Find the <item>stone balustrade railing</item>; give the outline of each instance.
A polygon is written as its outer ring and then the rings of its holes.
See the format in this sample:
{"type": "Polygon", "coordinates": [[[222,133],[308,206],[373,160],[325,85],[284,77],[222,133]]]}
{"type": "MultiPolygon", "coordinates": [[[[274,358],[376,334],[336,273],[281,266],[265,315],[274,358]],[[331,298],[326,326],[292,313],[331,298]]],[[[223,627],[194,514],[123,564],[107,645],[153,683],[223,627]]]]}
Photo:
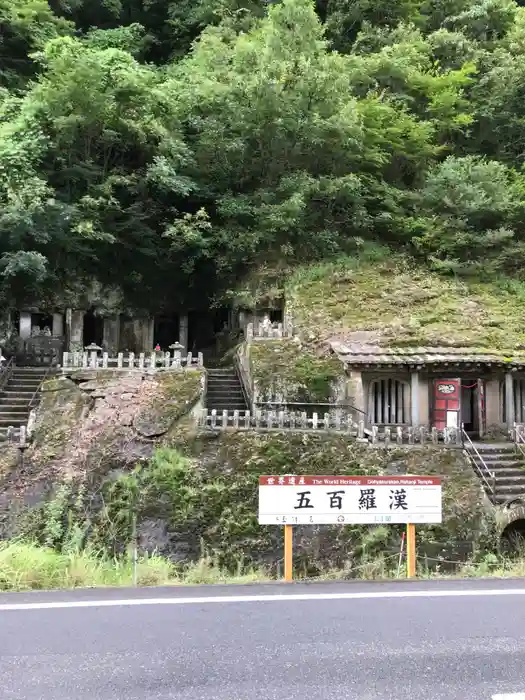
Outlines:
{"type": "Polygon", "coordinates": [[[364,437],[364,422],[361,427],[353,421],[350,416],[343,415],[339,412],[334,414],[326,413],[322,415],[315,413],[311,416],[305,413],[282,411],[271,411],[257,410],[253,413],[249,411],[226,411],[218,412],[214,410],[203,409],[198,419],[199,426],[215,429],[225,429],[229,428],[242,429],[311,430],[344,432],[364,437]]]}
{"type": "Polygon", "coordinates": [[[373,425],[369,431],[369,440],[372,445],[382,445],[387,446],[391,444],[407,445],[422,444],[440,444],[462,446],[463,442],[462,438],[461,431],[453,428],[446,428],[441,431],[435,428],[430,429],[425,426],[414,427],[410,426],[406,426],[385,427],[373,425]]]}
{"type": "Polygon", "coordinates": [[[353,436],[374,446],[415,445],[437,444],[448,446],[462,446],[461,432],[453,429],[438,430],[434,428],[430,429],[422,426],[417,428],[398,426],[394,428],[375,426],[367,430],[364,421],[356,422],[350,414],[337,410],[320,414],[314,413],[310,416],[305,412],[257,410],[253,413],[249,411],[221,411],[203,409],[197,419],[199,427],[220,430],[232,429],[245,430],[255,429],[264,430],[286,430],[338,432],[353,436]]]}
{"type": "Polygon", "coordinates": [[[246,327],[246,339],[249,343],[254,340],[269,339],[280,339],[293,337],[293,329],[291,323],[275,323],[273,324],[262,322],[256,323],[248,323],[246,327]]]}
{"type": "Polygon", "coordinates": [[[121,370],[137,369],[141,370],[148,369],[156,371],[160,370],[181,369],[198,369],[203,367],[203,353],[182,355],[179,351],[162,353],[158,352],[136,354],[131,352],[127,353],[119,353],[115,356],[111,356],[106,352],[100,353],[96,351],[84,352],[63,353],[62,370],[77,369],[116,369],[121,370]]]}

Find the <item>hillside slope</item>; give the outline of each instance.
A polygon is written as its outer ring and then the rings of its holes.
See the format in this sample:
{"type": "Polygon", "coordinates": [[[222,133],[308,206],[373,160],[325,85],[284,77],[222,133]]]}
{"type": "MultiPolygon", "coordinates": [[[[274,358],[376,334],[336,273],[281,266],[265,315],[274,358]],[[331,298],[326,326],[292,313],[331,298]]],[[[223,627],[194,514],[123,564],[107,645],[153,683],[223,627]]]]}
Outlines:
{"type": "Polygon", "coordinates": [[[315,265],[300,265],[289,271],[283,286],[286,308],[293,321],[295,338],[254,343],[250,349],[252,372],[264,399],[277,387],[292,400],[303,401],[326,401],[333,397],[333,386],[342,372],[342,364],[330,353],[330,341],[397,347],[453,347],[500,355],[506,362],[525,357],[525,286],[515,280],[503,277],[485,281],[478,278],[458,278],[433,272],[410,257],[382,248],[370,248],[360,256],[342,257],[315,265]]]}
{"type": "Polygon", "coordinates": [[[411,259],[395,253],[384,253],[381,259],[343,257],[320,265],[297,268],[286,286],[286,302],[298,332],[305,340],[318,343],[337,338],[345,338],[348,333],[366,331],[365,337],[375,344],[399,346],[448,346],[482,348],[510,353],[525,349],[525,286],[515,281],[502,279],[489,282],[466,278],[460,279],[432,272],[411,259]]]}

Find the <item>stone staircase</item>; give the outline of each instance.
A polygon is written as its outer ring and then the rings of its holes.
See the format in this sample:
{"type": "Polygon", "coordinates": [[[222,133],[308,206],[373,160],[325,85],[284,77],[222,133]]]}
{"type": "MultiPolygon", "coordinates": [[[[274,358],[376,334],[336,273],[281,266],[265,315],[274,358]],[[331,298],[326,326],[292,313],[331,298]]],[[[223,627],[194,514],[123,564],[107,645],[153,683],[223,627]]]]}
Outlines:
{"type": "MultiPolygon", "coordinates": [[[[488,490],[482,480],[487,495],[494,504],[502,504],[515,498],[525,498],[525,458],[512,441],[506,442],[477,442],[473,443],[489,471],[494,473],[494,492],[488,490]]],[[[483,474],[484,468],[472,447],[466,443],[465,449],[474,464],[478,465],[483,474]]]]}
{"type": "Polygon", "coordinates": [[[218,414],[222,414],[223,411],[227,411],[229,415],[236,411],[247,411],[248,408],[239,377],[235,368],[230,367],[218,369],[220,368],[208,369],[207,374],[206,407],[208,411],[216,410],[218,414]]]}
{"type": "Polygon", "coordinates": [[[6,385],[0,395],[0,442],[7,440],[8,427],[13,426],[17,432],[22,425],[26,426],[31,408],[30,403],[39,387],[47,372],[46,368],[19,367],[15,366],[6,385]]]}

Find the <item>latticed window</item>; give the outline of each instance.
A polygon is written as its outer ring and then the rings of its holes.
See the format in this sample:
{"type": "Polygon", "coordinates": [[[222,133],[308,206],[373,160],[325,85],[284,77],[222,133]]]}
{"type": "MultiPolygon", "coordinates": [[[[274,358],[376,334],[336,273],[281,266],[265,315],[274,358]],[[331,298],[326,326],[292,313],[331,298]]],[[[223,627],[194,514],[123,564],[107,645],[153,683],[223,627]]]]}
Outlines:
{"type": "Polygon", "coordinates": [[[369,418],[371,423],[376,424],[405,424],[409,423],[409,408],[410,388],[408,383],[394,379],[379,379],[371,382],[369,390],[369,418]]]}
{"type": "MultiPolygon", "coordinates": [[[[514,403],[514,420],[518,423],[525,423],[525,379],[513,379],[514,403]]],[[[500,385],[501,388],[502,422],[507,422],[506,407],[506,386],[504,380],[500,385]]]]}

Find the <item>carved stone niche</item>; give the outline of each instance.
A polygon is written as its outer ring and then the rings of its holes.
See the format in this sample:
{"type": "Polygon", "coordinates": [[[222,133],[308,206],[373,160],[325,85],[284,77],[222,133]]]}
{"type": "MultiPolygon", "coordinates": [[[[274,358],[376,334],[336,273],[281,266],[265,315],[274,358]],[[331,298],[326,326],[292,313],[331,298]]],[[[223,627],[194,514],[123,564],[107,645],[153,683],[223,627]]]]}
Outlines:
{"type": "Polygon", "coordinates": [[[21,357],[17,358],[17,364],[22,364],[28,366],[53,366],[61,363],[62,354],[64,347],[63,339],[46,335],[38,335],[31,338],[25,341],[21,357]]]}

